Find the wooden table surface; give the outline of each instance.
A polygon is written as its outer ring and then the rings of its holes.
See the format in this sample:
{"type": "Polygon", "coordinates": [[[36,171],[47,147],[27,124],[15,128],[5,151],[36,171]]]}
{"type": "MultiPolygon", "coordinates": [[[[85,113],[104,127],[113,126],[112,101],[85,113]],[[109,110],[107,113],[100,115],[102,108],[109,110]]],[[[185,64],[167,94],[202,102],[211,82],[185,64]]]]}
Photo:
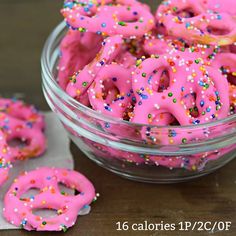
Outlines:
{"type": "MultiPolygon", "coordinates": [[[[75,226],[65,234],[71,236],[81,235],[86,236],[96,235],[101,236],[124,235],[210,235],[206,232],[197,233],[195,232],[188,232],[185,234],[182,232],[140,232],[138,233],[133,231],[121,232],[116,231],[116,222],[121,221],[121,222],[128,221],[130,225],[133,223],[141,223],[146,220],[150,223],[157,223],[163,221],[166,223],[176,223],[180,221],[232,221],[233,224],[229,232],[217,232],[216,235],[236,235],[236,159],[215,173],[191,182],[172,185],[153,185],[134,182],[123,179],[99,167],[87,158],[72,144],[71,148],[74,156],[76,169],[82,172],[90,178],[93,182],[101,196],[97,202],[92,207],[92,211],[90,215],[83,217],[79,217],[75,226]]],[[[40,0],[0,0],[0,26],[1,30],[0,43],[0,95],[16,94],[20,96],[24,93],[25,100],[35,104],[40,108],[45,110],[49,109],[42,94],[41,87],[40,56],[43,45],[46,38],[50,32],[62,19],[59,13],[62,1],[40,0]]],[[[0,236],[20,235],[56,235],[56,233],[42,233],[10,230],[8,231],[0,231],[0,236]]]]}

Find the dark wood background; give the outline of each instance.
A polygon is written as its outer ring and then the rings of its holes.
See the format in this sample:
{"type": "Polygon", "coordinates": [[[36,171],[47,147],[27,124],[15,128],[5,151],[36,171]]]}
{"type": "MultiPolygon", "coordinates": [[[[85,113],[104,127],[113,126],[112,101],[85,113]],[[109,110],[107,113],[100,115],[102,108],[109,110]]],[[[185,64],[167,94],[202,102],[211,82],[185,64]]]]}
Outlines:
{"type": "MultiPolygon", "coordinates": [[[[92,207],[92,211],[90,215],[83,217],[79,217],[75,226],[67,232],[67,235],[74,236],[80,235],[87,236],[99,235],[103,236],[120,235],[150,235],[154,236],[159,235],[209,235],[209,233],[203,233],[189,232],[185,234],[181,232],[144,232],[136,233],[131,231],[125,232],[116,232],[116,221],[129,221],[129,223],[140,223],[146,220],[151,223],[156,223],[162,221],[169,223],[176,223],[180,221],[233,221],[233,226],[229,232],[217,232],[216,235],[227,235],[231,236],[236,235],[236,161],[234,161],[215,173],[191,182],[172,185],[155,185],[132,182],[121,178],[99,167],[86,158],[74,145],[71,146],[75,161],[76,169],[88,176],[93,182],[101,196],[97,202],[92,207]]],[[[42,94],[41,87],[40,56],[43,45],[46,38],[50,32],[62,19],[59,13],[62,1],[54,0],[0,0],[0,95],[11,95],[16,93],[20,96],[24,95],[26,101],[36,104],[40,108],[45,110],[49,109],[42,94]]],[[[10,230],[8,231],[0,231],[0,236],[20,235],[18,236],[33,235],[55,235],[58,233],[42,233],[10,230]]],[[[153,0],[152,3],[159,2],[153,0]]]]}

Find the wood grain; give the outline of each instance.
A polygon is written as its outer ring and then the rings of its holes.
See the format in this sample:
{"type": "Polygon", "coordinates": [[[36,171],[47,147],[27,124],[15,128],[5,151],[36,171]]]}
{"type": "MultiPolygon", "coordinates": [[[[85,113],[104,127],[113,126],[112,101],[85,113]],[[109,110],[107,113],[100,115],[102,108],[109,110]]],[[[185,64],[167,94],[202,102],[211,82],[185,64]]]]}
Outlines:
{"type": "MultiPolygon", "coordinates": [[[[93,205],[91,214],[86,217],[79,217],[76,225],[66,233],[69,236],[75,236],[79,235],[88,236],[98,235],[99,236],[140,235],[161,236],[176,235],[209,235],[209,233],[203,233],[161,232],[116,232],[116,221],[129,221],[130,224],[135,223],[141,223],[146,220],[151,223],[157,223],[161,221],[172,223],[176,223],[180,221],[233,221],[233,226],[229,232],[219,232],[215,235],[231,236],[236,235],[236,177],[235,173],[236,165],[236,161],[234,161],[215,173],[191,182],[172,185],[156,185],[137,183],[123,179],[99,167],[86,158],[73,144],[71,147],[75,160],[76,169],[87,175],[94,183],[97,190],[101,195],[98,201],[93,205]]],[[[0,0],[0,26],[1,30],[0,43],[0,93],[6,95],[18,93],[23,94],[28,102],[34,103],[42,109],[48,109],[41,90],[40,54],[45,40],[50,32],[62,18],[58,12],[63,1],[39,0],[41,1],[23,0],[0,0]]],[[[42,235],[42,233],[10,230],[8,231],[0,231],[0,236],[9,236],[42,235]]],[[[44,236],[58,235],[56,233],[43,233],[44,236]]],[[[159,1],[150,1],[154,4],[159,1]]]]}

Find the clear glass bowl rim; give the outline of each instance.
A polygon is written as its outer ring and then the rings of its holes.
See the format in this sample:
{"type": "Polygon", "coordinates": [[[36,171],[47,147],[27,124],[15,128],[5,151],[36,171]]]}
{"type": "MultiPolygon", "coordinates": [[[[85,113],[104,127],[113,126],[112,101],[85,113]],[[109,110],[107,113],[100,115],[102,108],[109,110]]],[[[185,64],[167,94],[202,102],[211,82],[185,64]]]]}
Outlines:
{"type": "MultiPolygon", "coordinates": [[[[41,59],[41,63],[42,73],[48,75],[44,77],[54,90],[55,92],[59,93],[61,98],[71,106],[79,110],[79,111],[88,115],[92,118],[99,119],[105,122],[111,123],[115,123],[121,125],[123,124],[127,126],[127,125],[133,128],[144,127],[142,126],[147,126],[151,128],[155,128],[162,129],[160,128],[170,129],[174,129],[176,128],[181,131],[181,129],[187,129],[192,130],[202,128],[209,128],[233,122],[236,122],[236,114],[226,117],[226,118],[211,122],[197,125],[175,126],[161,126],[151,125],[139,123],[133,123],[126,121],[100,113],[80,103],[76,100],[67,94],[59,85],[56,81],[56,79],[50,67],[50,55],[51,49],[54,43],[57,38],[66,28],[66,23],[63,21],[54,29],[47,39],[43,48],[41,59]]],[[[236,128],[235,133],[236,135],[236,128]]]]}

